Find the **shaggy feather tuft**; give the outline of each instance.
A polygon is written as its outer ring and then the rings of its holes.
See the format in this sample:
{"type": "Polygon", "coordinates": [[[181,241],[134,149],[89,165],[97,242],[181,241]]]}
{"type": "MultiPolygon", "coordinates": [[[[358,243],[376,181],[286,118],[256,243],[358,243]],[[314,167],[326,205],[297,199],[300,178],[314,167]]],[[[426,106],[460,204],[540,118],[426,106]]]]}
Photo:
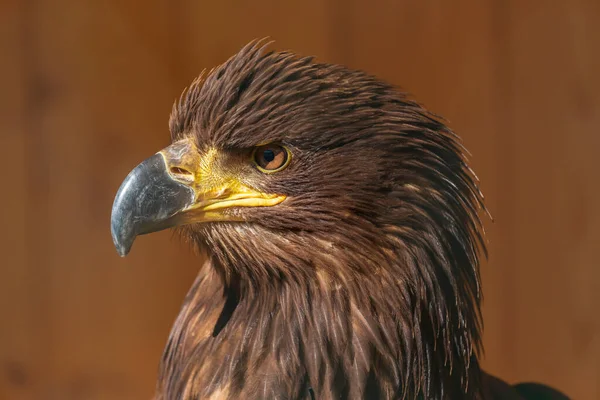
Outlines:
{"type": "Polygon", "coordinates": [[[245,222],[192,225],[182,229],[210,257],[190,291],[171,334],[162,360],[157,399],[255,399],[411,399],[421,395],[428,399],[479,398],[479,354],[481,343],[479,251],[485,248],[479,212],[484,206],[477,179],[466,163],[463,146],[442,121],[396,89],[364,73],[283,52],[267,52],[263,41],[253,42],[208,75],[197,78],[174,106],[170,122],[173,140],[192,135],[200,149],[214,147],[226,153],[276,141],[292,149],[293,161],[285,171],[267,176],[249,171],[246,182],[266,192],[286,194],[288,199],[276,207],[234,210],[245,222]]]}

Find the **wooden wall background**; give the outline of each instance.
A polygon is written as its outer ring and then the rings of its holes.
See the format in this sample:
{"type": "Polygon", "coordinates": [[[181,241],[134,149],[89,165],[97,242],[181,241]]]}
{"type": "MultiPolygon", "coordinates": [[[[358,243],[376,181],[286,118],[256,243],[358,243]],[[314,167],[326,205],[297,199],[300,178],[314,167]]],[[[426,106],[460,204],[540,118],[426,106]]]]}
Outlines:
{"type": "Polygon", "coordinates": [[[430,108],[448,118],[473,154],[472,159],[496,222],[487,226],[492,259],[484,268],[486,368],[510,381],[533,380],[551,383],[577,399],[599,399],[600,361],[600,245],[600,3],[596,0],[553,1],[495,0],[337,0],[255,1],[129,0],[2,0],[0,7],[0,133],[1,137],[0,326],[0,399],[117,399],[148,399],[152,394],[157,363],[169,330],[200,261],[166,232],[141,238],[128,258],[118,258],[110,240],[109,217],[113,196],[128,170],[168,142],[167,122],[172,101],[201,69],[221,63],[252,38],[272,36],[277,46],[368,71],[406,88],[430,108]]]}

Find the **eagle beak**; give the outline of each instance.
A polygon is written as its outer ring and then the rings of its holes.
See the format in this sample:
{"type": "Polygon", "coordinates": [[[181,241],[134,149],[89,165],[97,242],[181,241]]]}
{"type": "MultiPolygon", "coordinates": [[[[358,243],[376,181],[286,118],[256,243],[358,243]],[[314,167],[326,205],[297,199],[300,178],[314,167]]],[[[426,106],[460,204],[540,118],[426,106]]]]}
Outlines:
{"type": "Polygon", "coordinates": [[[114,200],[111,217],[111,232],[114,244],[119,255],[123,257],[128,254],[136,237],[168,228],[192,223],[212,221],[233,221],[237,220],[233,213],[223,213],[224,210],[235,207],[273,206],[283,201],[287,196],[259,192],[241,183],[233,177],[227,175],[215,168],[216,150],[210,149],[201,155],[191,139],[185,139],[174,143],[142,162],[130,172],[121,185],[114,200]]]}

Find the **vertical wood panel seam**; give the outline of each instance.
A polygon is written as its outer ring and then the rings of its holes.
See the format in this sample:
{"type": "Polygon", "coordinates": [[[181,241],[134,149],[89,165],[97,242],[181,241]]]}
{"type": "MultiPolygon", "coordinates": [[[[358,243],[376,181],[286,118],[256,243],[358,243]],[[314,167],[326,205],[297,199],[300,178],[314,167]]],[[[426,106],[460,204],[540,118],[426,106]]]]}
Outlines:
{"type": "Polygon", "coordinates": [[[36,376],[42,382],[35,382],[36,373],[50,367],[48,358],[52,353],[51,346],[53,342],[51,337],[49,295],[48,284],[51,278],[49,267],[50,251],[44,235],[49,223],[48,207],[49,193],[48,171],[50,167],[44,146],[42,117],[45,87],[39,68],[39,49],[36,34],[38,23],[35,18],[36,10],[40,5],[38,0],[25,0],[22,4],[21,36],[23,76],[25,92],[23,121],[26,162],[23,167],[27,181],[25,204],[25,233],[24,256],[27,280],[30,288],[28,295],[31,299],[30,307],[27,311],[31,322],[28,326],[35,331],[27,333],[30,337],[36,339],[30,344],[33,348],[33,365],[24,365],[34,370],[28,372],[34,375],[32,378],[34,387],[47,380],[49,376],[36,376]]]}
{"type": "Polygon", "coordinates": [[[184,33],[180,27],[182,23],[183,19],[181,19],[183,7],[181,4],[181,0],[172,0],[169,4],[167,14],[166,12],[167,24],[167,30],[169,54],[169,60],[167,64],[168,71],[171,82],[179,85],[178,78],[182,76],[183,66],[183,51],[182,47],[184,42],[180,39],[184,33]]]}
{"type": "MultiPolygon", "coordinates": [[[[496,125],[494,134],[497,154],[502,156],[496,156],[496,170],[497,188],[496,193],[509,195],[499,197],[503,200],[497,207],[504,211],[496,214],[502,215],[502,219],[495,222],[507,228],[501,229],[504,233],[502,240],[503,246],[496,246],[496,249],[503,251],[503,255],[495,255],[505,264],[495,266],[502,269],[503,285],[504,290],[502,314],[503,332],[501,345],[504,356],[504,368],[508,367],[512,369],[517,366],[516,350],[514,345],[517,332],[516,325],[515,311],[518,305],[514,297],[516,292],[515,282],[516,276],[514,269],[516,264],[514,235],[516,206],[514,196],[516,185],[515,181],[516,163],[515,147],[516,141],[514,127],[514,76],[513,72],[514,62],[510,32],[512,7],[509,2],[502,0],[492,0],[491,18],[493,41],[492,55],[493,59],[494,98],[493,102],[496,125]]],[[[496,256],[491,254],[491,259],[496,256]]]]}
{"type": "Polygon", "coordinates": [[[329,29],[329,38],[332,58],[335,63],[351,66],[354,61],[354,54],[353,47],[355,44],[353,32],[354,26],[354,19],[356,15],[355,8],[355,2],[352,0],[328,0],[328,19],[330,20],[329,29]]]}

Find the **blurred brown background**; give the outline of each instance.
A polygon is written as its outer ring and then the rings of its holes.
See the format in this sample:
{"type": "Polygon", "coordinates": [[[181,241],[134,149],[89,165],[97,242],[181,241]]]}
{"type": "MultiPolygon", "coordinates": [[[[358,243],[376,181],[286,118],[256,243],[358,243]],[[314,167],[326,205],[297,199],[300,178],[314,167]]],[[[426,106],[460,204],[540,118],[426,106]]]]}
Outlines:
{"type": "Polygon", "coordinates": [[[600,261],[600,11],[600,1],[443,0],[342,0],[168,1],[2,0],[0,7],[0,122],[1,148],[0,357],[0,399],[147,399],[152,395],[157,364],[169,330],[201,261],[166,231],[138,239],[129,258],[120,259],[113,248],[109,231],[109,216],[114,194],[130,168],[168,143],[167,122],[172,102],[201,69],[221,63],[252,38],[271,36],[277,47],[366,70],[405,88],[432,110],[444,116],[464,139],[496,222],[487,224],[491,258],[484,268],[486,368],[510,381],[532,380],[550,383],[577,399],[600,399],[600,261]]]}

